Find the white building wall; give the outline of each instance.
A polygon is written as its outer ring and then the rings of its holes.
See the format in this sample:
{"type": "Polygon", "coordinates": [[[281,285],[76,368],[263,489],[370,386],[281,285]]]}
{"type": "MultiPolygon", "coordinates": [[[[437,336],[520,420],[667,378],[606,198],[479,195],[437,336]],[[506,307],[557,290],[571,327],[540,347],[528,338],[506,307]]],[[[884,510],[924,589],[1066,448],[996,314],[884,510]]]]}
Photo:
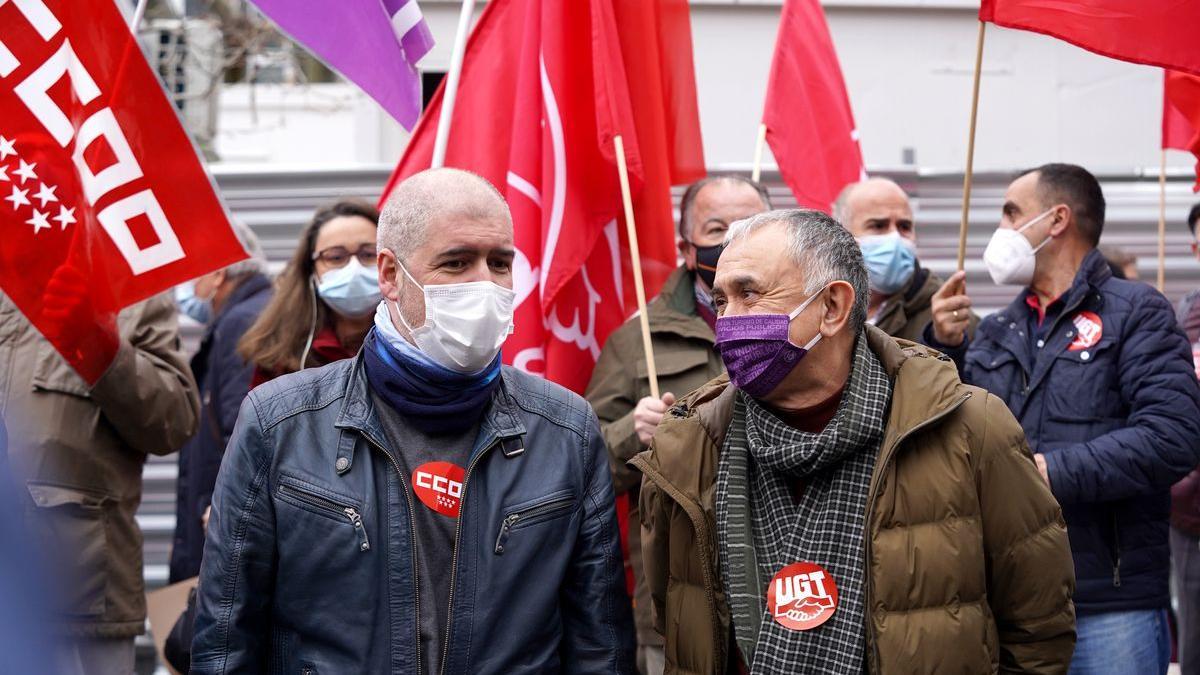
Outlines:
{"type": "MultiPolygon", "coordinates": [[[[1103,58],[1046,36],[988,26],[976,161],[977,170],[1005,170],[1058,160],[1080,163],[1101,172],[1158,166],[1161,111],[1161,70],[1103,58]]],[[[938,170],[961,170],[964,163],[978,3],[965,0],[824,0],[869,167],[900,167],[909,148],[918,167],[938,170]]],[[[354,164],[395,163],[408,135],[373,103],[350,85],[322,85],[300,88],[257,87],[255,114],[251,113],[247,86],[231,87],[224,92],[217,150],[227,161],[354,164]]],[[[781,8],[779,0],[693,0],[692,19],[699,102],[707,162],[714,167],[749,167],[781,8]]],[[[422,7],[438,44],[420,65],[433,71],[447,68],[459,7],[457,0],[422,0],[422,7]]],[[[1169,164],[1182,172],[1192,165],[1188,155],[1171,152],[1169,164]]]]}

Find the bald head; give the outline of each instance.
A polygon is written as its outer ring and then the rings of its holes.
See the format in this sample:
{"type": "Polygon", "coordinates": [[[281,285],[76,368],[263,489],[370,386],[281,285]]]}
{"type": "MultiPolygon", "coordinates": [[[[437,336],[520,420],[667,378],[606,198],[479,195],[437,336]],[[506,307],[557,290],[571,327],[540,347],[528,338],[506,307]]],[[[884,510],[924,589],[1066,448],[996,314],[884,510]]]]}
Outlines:
{"type": "Polygon", "coordinates": [[[499,221],[506,225],[511,235],[511,216],[502,195],[485,179],[471,172],[452,168],[437,168],[420,172],[402,181],[390,194],[380,214],[378,237],[378,248],[391,250],[402,261],[408,258],[412,252],[426,243],[434,223],[461,220],[476,220],[499,221]]]}
{"type": "Polygon", "coordinates": [[[906,238],[915,241],[915,232],[912,211],[908,196],[898,184],[888,178],[872,178],[852,184],[843,189],[834,205],[834,217],[856,238],[872,235],[887,234],[894,231],[906,238]]]}

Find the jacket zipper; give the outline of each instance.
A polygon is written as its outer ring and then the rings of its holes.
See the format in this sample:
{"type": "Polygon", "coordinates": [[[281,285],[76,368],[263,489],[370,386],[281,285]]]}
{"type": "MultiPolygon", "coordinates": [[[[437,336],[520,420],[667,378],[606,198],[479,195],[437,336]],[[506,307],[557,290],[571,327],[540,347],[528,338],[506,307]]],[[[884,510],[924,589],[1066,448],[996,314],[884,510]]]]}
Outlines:
{"type": "Polygon", "coordinates": [[[414,506],[408,482],[396,461],[381,443],[380,443],[363,430],[361,432],[366,440],[386,457],[396,472],[401,482],[408,506],[408,512],[410,523],[410,546],[414,585],[413,591],[415,615],[414,627],[415,631],[416,667],[414,671],[423,670],[420,628],[420,597],[419,568],[416,549],[417,545],[414,506]]]}
{"type": "Polygon", "coordinates": [[[1113,540],[1113,579],[1112,583],[1115,588],[1120,588],[1121,584],[1120,571],[1121,553],[1119,529],[1117,516],[1114,512],[1112,516],[1113,540]]]}
{"type": "Polygon", "coordinates": [[[287,494],[298,500],[320,509],[346,517],[354,528],[358,536],[360,550],[365,552],[370,549],[369,540],[359,511],[355,508],[334,500],[300,490],[286,483],[280,483],[279,492],[287,494]]]}
{"type": "MultiPolygon", "coordinates": [[[[870,573],[871,557],[870,517],[873,511],[879,485],[873,475],[869,490],[867,506],[865,512],[866,518],[864,522],[864,562],[867,570],[866,579],[865,612],[868,626],[867,639],[872,663],[868,667],[879,661],[871,617],[874,594],[873,580],[870,573]]],[[[880,458],[882,465],[875,473],[881,481],[900,444],[918,432],[934,424],[959,409],[972,395],[968,393],[948,407],[905,432],[888,447],[884,456],[880,458]]]]}
{"type": "Polygon", "coordinates": [[[495,543],[494,554],[499,555],[504,554],[504,547],[511,530],[516,528],[519,522],[550,513],[568,509],[574,499],[570,497],[565,497],[534,506],[527,510],[509,514],[503,520],[495,543]]]}
{"type": "Polygon", "coordinates": [[[439,673],[444,674],[448,657],[449,641],[453,618],[453,605],[456,582],[457,565],[459,550],[458,544],[461,533],[463,519],[466,515],[467,495],[467,489],[472,471],[478,462],[500,443],[501,439],[497,438],[474,457],[469,463],[463,479],[462,492],[460,498],[460,510],[456,525],[452,558],[450,586],[448,600],[446,629],[443,634],[443,653],[439,673]]]}

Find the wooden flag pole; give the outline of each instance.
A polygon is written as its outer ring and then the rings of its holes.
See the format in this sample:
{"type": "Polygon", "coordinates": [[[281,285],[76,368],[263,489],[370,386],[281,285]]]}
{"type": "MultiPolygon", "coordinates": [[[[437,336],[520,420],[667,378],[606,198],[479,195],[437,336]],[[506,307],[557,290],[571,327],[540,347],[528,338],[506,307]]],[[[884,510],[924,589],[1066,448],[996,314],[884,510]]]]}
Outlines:
{"type": "Polygon", "coordinates": [[[963,189],[963,196],[957,262],[957,270],[964,270],[969,218],[969,213],[973,174],[973,164],[975,148],[976,128],[981,76],[981,69],[985,35],[986,23],[980,20],[978,32],[971,110],[970,114],[968,147],[963,189]]]}
{"type": "Polygon", "coordinates": [[[443,94],[442,104],[439,116],[431,164],[431,168],[440,168],[444,165],[450,130],[463,63],[466,45],[475,6],[475,0],[463,0],[452,53],[450,68],[446,77],[446,84],[443,94]]]}
{"type": "Polygon", "coordinates": [[[761,167],[766,137],[767,128],[765,123],[760,123],[758,130],[754,154],[754,158],[751,179],[756,183],[760,181],[761,173],[761,167]]]}
{"type": "Polygon", "coordinates": [[[614,140],[629,246],[645,356],[651,396],[656,399],[661,399],[649,325],[639,249],[632,200],[622,136],[616,135],[614,140]]]}
{"type": "Polygon", "coordinates": [[[1166,232],[1166,159],[1167,151],[1164,147],[1161,152],[1159,182],[1159,209],[1157,286],[1158,292],[1163,293],[1165,288],[1165,262],[1166,248],[1165,244],[1166,232]]]}

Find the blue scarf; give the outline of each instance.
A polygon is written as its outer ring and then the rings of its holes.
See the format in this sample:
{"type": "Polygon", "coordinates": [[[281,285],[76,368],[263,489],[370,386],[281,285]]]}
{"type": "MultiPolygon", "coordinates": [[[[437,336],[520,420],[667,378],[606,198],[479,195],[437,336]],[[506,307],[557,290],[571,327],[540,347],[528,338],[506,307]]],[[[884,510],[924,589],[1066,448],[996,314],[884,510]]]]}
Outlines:
{"type": "Polygon", "coordinates": [[[378,328],[373,328],[366,337],[363,350],[365,373],[371,388],[395,410],[403,415],[407,423],[430,435],[460,432],[476,425],[500,382],[501,362],[499,354],[486,368],[476,373],[463,374],[441,366],[403,339],[394,345],[378,336],[378,328]]]}

